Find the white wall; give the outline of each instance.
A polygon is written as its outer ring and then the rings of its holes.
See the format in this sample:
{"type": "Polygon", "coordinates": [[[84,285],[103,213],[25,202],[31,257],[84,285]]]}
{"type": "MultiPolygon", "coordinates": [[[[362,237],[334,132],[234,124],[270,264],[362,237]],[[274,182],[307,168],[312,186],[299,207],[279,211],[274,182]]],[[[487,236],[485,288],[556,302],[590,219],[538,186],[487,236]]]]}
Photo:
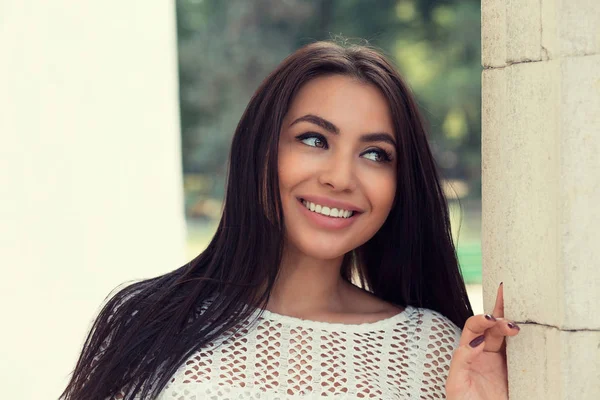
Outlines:
{"type": "Polygon", "coordinates": [[[4,399],[55,399],[64,387],[92,318],[106,295],[117,285],[127,280],[154,276],[178,267],[184,262],[184,224],[177,91],[177,71],[174,3],[169,1],[122,1],[110,0],[90,2],[34,0],[30,1],[0,0],[0,9],[0,201],[0,303],[2,319],[0,331],[0,397],[4,399]]]}

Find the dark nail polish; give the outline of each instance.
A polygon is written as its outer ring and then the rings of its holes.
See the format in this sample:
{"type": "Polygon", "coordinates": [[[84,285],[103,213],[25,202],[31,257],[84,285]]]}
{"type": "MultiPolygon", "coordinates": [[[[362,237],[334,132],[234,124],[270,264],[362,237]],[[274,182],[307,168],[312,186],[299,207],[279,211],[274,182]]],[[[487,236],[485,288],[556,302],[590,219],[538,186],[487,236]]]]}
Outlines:
{"type": "Polygon", "coordinates": [[[507,324],[510,329],[513,329],[520,330],[520,327],[517,325],[510,322],[507,324]]]}
{"type": "Polygon", "coordinates": [[[492,321],[496,321],[496,318],[489,314],[486,314],[485,317],[487,320],[492,321]]]}
{"type": "Polygon", "coordinates": [[[484,335],[481,335],[472,340],[469,344],[472,348],[474,348],[481,344],[484,340],[485,339],[484,335]]]}

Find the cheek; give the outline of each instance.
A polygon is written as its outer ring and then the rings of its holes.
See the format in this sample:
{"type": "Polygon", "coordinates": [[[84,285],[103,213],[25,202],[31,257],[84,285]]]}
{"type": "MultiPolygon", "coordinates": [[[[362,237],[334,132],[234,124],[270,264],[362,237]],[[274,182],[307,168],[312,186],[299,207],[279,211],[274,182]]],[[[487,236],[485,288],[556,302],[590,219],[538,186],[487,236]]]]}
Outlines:
{"type": "Polygon", "coordinates": [[[299,167],[299,163],[301,162],[295,154],[284,146],[280,146],[279,150],[278,165],[279,184],[281,192],[291,188],[299,180],[300,180],[303,173],[303,169],[299,167]]]}
{"type": "Polygon", "coordinates": [[[291,189],[295,186],[314,177],[318,169],[318,163],[316,158],[305,152],[301,151],[297,148],[293,148],[294,144],[285,144],[279,146],[278,164],[279,186],[282,193],[291,189]]]}
{"type": "Polygon", "coordinates": [[[397,185],[395,171],[390,170],[384,173],[372,174],[369,178],[364,180],[364,187],[366,196],[367,196],[375,214],[385,219],[389,213],[393,204],[397,185]]]}

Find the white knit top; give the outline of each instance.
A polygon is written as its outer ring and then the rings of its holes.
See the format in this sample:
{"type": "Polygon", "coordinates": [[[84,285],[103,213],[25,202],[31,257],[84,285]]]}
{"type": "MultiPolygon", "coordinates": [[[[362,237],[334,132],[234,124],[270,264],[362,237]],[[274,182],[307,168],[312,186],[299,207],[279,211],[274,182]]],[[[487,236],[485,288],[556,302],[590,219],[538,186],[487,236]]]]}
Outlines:
{"type": "Polygon", "coordinates": [[[351,325],[347,324],[310,321],[266,311],[253,323],[247,322],[234,334],[211,343],[184,362],[161,393],[158,400],[204,400],[262,399],[275,400],[311,399],[445,399],[445,384],[453,351],[457,348],[461,330],[444,316],[431,310],[408,306],[404,311],[392,317],[375,322],[351,325]]]}

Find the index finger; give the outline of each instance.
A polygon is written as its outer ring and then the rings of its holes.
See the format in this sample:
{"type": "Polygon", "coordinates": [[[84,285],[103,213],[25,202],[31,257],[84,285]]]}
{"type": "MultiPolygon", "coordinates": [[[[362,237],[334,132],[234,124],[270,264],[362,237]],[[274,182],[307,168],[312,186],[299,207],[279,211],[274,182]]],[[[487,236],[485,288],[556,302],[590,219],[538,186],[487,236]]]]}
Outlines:
{"type": "Polygon", "coordinates": [[[497,290],[497,295],[495,305],[492,314],[495,317],[503,318],[504,316],[504,308],[503,287],[503,282],[501,282],[497,290]]]}

